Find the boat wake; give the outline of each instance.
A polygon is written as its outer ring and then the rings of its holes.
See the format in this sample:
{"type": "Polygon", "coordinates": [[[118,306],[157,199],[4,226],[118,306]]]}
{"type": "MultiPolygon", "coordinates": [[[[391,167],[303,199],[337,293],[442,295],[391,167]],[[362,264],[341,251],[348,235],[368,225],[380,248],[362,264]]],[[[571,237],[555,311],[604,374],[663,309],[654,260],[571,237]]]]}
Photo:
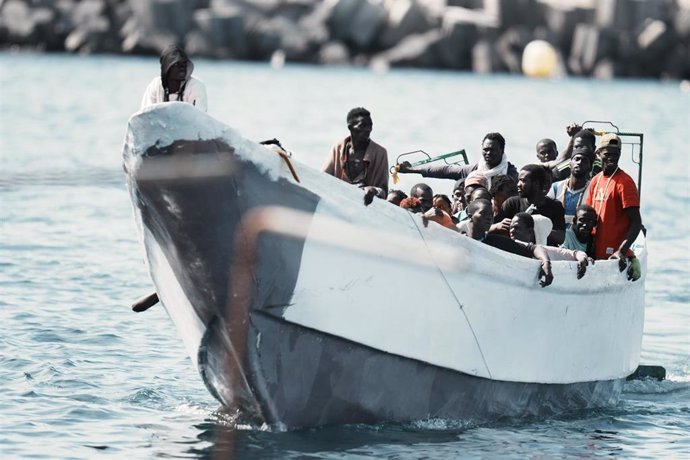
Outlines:
{"type": "Polygon", "coordinates": [[[686,376],[670,376],[670,378],[662,381],[651,379],[643,379],[631,381],[626,383],[623,389],[623,397],[637,395],[669,394],[679,392],[690,392],[690,377],[686,376]]]}

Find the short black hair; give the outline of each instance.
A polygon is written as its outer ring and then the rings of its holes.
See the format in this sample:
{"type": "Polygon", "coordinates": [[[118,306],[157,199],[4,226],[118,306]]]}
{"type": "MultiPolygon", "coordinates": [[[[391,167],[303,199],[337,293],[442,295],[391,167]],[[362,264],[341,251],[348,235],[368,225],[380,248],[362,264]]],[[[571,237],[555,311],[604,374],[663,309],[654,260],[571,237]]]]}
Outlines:
{"type": "Polygon", "coordinates": [[[519,212],[514,215],[514,218],[518,218],[519,221],[524,221],[527,225],[529,229],[533,230],[534,228],[534,221],[533,216],[525,212],[519,212]]]}
{"type": "Polygon", "coordinates": [[[575,212],[584,211],[590,212],[593,213],[597,218],[597,215],[596,210],[591,206],[586,204],[582,204],[577,206],[575,212]]]}
{"type": "Polygon", "coordinates": [[[482,143],[486,140],[488,139],[496,142],[499,144],[501,151],[505,151],[505,140],[503,136],[499,133],[497,132],[490,132],[483,137],[482,143]]]}
{"type": "Polygon", "coordinates": [[[592,130],[588,129],[582,129],[576,133],[573,137],[573,139],[578,138],[582,139],[587,145],[591,146],[593,150],[596,150],[596,137],[592,130]]]}
{"type": "Polygon", "coordinates": [[[472,216],[477,210],[480,204],[484,204],[487,206],[491,207],[491,202],[485,199],[478,199],[468,204],[467,211],[468,216],[472,216]]]}
{"type": "Polygon", "coordinates": [[[546,171],[543,166],[535,164],[529,164],[522,167],[521,170],[529,172],[531,176],[532,181],[538,183],[542,189],[546,181],[546,171]]]}
{"type": "Polygon", "coordinates": [[[455,190],[460,190],[464,191],[464,188],[465,178],[460,178],[462,179],[458,179],[454,184],[453,188],[453,192],[457,191],[455,190]]]}
{"type": "Polygon", "coordinates": [[[448,204],[448,206],[452,208],[452,204],[451,201],[447,195],[443,194],[437,194],[433,196],[432,200],[436,200],[434,199],[439,198],[441,199],[448,204]]]}
{"type": "Polygon", "coordinates": [[[470,195],[470,201],[473,201],[477,199],[482,199],[480,198],[472,198],[476,196],[475,195],[484,193],[485,194],[489,197],[485,199],[491,199],[494,197],[493,196],[486,188],[479,186],[473,190],[470,195]]]}
{"type": "Polygon", "coordinates": [[[410,192],[410,196],[419,196],[418,193],[420,194],[427,190],[429,190],[433,196],[433,191],[431,187],[428,184],[424,183],[417,183],[411,188],[410,192]]]}
{"type": "Polygon", "coordinates": [[[363,117],[369,117],[370,119],[371,115],[370,112],[366,109],[362,107],[355,107],[348,112],[346,119],[348,126],[351,122],[351,121],[358,117],[362,116],[363,117]]]}
{"type": "Polygon", "coordinates": [[[595,151],[588,145],[584,145],[572,150],[571,159],[576,155],[582,155],[586,157],[590,163],[590,170],[596,158],[595,151]]]}
{"type": "Polygon", "coordinates": [[[537,148],[540,144],[549,145],[554,145],[556,148],[556,142],[552,139],[548,138],[544,138],[537,142],[536,146],[537,148]]]}
{"type": "Polygon", "coordinates": [[[517,185],[515,181],[511,176],[505,175],[497,175],[492,178],[491,183],[490,192],[492,196],[495,196],[497,192],[504,191],[509,192],[516,196],[517,192],[517,185]]]}
{"type": "Polygon", "coordinates": [[[387,195],[389,195],[393,194],[403,199],[407,198],[408,196],[406,193],[401,190],[395,189],[393,189],[389,191],[387,195]]]}

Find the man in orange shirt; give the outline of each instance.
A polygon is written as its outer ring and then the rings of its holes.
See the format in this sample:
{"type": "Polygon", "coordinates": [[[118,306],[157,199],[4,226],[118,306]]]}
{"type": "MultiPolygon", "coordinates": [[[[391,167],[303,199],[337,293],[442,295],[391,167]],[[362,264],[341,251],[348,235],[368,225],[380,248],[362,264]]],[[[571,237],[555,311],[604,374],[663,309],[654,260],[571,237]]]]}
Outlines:
{"type": "Polygon", "coordinates": [[[610,133],[602,136],[597,152],[602,164],[602,171],[593,178],[585,202],[594,208],[598,217],[598,222],[595,232],[594,248],[595,259],[618,259],[621,272],[626,268],[628,257],[633,255],[630,247],[637,237],[642,226],[639,208],[640,204],[639,195],[636,185],[632,178],[618,167],[621,151],[621,140],[617,135],[610,133]]]}

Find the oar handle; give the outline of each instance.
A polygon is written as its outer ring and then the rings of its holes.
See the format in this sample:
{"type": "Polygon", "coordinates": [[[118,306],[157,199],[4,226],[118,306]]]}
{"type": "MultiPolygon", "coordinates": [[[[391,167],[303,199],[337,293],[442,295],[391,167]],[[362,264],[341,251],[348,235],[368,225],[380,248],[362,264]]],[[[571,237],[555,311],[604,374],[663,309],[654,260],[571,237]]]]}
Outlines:
{"type": "Polygon", "coordinates": [[[409,164],[413,167],[429,163],[440,160],[444,160],[458,155],[462,156],[463,160],[466,165],[469,164],[469,161],[466,153],[464,149],[447,153],[442,154],[435,157],[432,157],[422,149],[403,153],[398,156],[395,163],[390,169],[391,174],[397,173],[399,169],[398,166],[401,162],[400,159],[405,156],[417,153],[421,153],[427,156],[427,158],[409,164]]]}
{"type": "Polygon", "coordinates": [[[398,184],[398,173],[400,169],[400,161],[401,157],[417,153],[421,153],[427,156],[427,158],[410,164],[411,167],[419,166],[425,164],[440,160],[446,161],[449,158],[459,155],[463,157],[465,165],[469,164],[467,155],[464,149],[439,155],[435,157],[432,157],[422,149],[403,153],[397,157],[396,162],[390,169],[390,172],[393,178],[393,183],[398,184]]]}
{"type": "Polygon", "coordinates": [[[133,303],[131,308],[135,312],[142,312],[147,310],[159,302],[159,298],[157,293],[153,291],[153,293],[145,295],[138,299],[133,303]]]}

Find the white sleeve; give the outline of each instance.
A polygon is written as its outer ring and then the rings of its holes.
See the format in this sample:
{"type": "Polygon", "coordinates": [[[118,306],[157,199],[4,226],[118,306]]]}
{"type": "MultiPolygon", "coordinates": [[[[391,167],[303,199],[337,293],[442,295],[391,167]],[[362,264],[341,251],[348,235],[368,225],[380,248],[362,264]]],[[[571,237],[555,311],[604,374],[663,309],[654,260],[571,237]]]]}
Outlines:
{"type": "Polygon", "coordinates": [[[549,189],[548,194],[547,192],[547,197],[554,199],[556,199],[557,187],[556,183],[554,183],[549,189]]]}
{"type": "Polygon", "coordinates": [[[533,214],[532,216],[534,221],[534,232],[536,244],[542,245],[546,246],[548,237],[553,228],[553,224],[551,220],[547,217],[542,215],[533,214]]]}
{"type": "Polygon", "coordinates": [[[188,102],[196,107],[200,110],[207,112],[207,100],[206,89],[204,83],[197,79],[189,81],[194,84],[191,85],[189,95],[185,97],[185,99],[190,98],[186,101],[188,102]]]}
{"type": "MultiPolygon", "coordinates": [[[[551,261],[577,261],[576,254],[578,251],[557,247],[538,244],[546,253],[551,261]]],[[[526,247],[528,247],[530,243],[518,240],[512,240],[526,247]]]]}
{"type": "Polygon", "coordinates": [[[559,247],[549,246],[543,246],[552,261],[575,261],[577,260],[575,255],[576,251],[563,248],[559,247]]]}
{"type": "Polygon", "coordinates": [[[156,97],[158,82],[156,78],[149,83],[146,89],[143,96],[141,104],[140,111],[147,107],[156,103],[156,97]]]}

